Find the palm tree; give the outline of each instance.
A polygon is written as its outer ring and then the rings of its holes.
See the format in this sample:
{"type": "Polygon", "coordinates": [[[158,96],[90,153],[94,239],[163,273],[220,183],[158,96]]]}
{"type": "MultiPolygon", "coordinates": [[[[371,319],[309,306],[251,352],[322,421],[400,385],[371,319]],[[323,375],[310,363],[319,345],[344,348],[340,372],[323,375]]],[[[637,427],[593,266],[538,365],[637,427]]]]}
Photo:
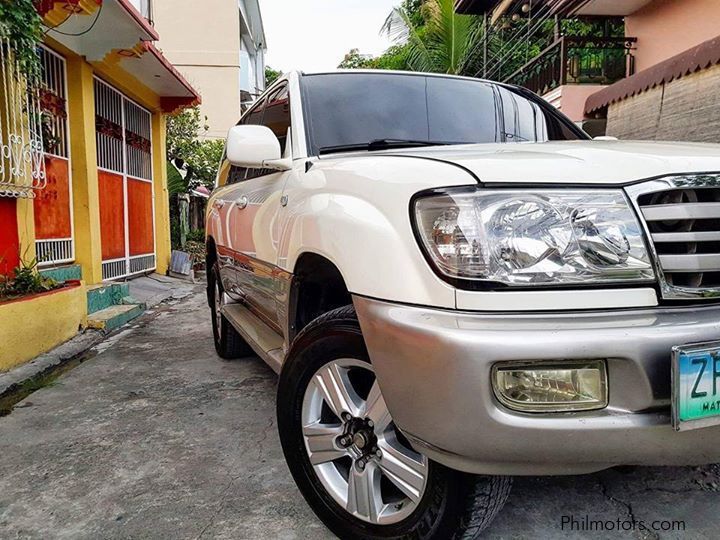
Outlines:
{"type": "Polygon", "coordinates": [[[408,50],[408,65],[411,70],[418,71],[457,74],[468,74],[482,50],[483,25],[480,18],[456,14],[454,8],[454,0],[425,0],[420,7],[422,23],[408,11],[407,4],[394,8],[385,21],[381,31],[397,43],[404,44],[408,50]]]}

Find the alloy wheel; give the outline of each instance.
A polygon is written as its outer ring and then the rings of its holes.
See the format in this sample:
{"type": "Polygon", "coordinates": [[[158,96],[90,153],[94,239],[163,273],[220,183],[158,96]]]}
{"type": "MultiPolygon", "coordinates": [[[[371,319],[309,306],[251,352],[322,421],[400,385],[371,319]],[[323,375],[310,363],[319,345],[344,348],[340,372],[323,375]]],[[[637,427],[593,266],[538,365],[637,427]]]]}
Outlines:
{"type": "Polygon", "coordinates": [[[304,394],[301,418],[304,443],[313,470],[324,487],[336,502],[353,516],[372,524],[392,524],[403,520],[415,510],[424,493],[428,475],[428,461],[426,457],[414,451],[393,423],[377,382],[371,364],[357,359],[344,358],[328,362],[313,375],[304,394]]]}

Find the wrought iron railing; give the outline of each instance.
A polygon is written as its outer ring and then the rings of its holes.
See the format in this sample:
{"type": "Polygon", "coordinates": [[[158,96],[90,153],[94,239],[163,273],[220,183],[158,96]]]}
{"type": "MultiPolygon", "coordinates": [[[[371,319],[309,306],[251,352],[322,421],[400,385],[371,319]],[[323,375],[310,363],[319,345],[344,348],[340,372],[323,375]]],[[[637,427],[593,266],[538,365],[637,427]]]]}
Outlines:
{"type": "Polygon", "coordinates": [[[557,40],[529,62],[505,79],[505,82],[525,87],[541,95],[545,94],[563,85],[570,84],[587,84],[608,85],[634,74],[635,68],[633,51],[636,38],[564,37],[557,40]]]}
{"type": "Polygon", "coordinates": [[[36,189],[42,189],[46,183],[46,178],[43,154],[43,117],[40,104],[40,90],[38,84],[29,84],[14,54],[16,47],[9,39],[1,38],[0,43],[0,196],[33,198],[36,189]]]}

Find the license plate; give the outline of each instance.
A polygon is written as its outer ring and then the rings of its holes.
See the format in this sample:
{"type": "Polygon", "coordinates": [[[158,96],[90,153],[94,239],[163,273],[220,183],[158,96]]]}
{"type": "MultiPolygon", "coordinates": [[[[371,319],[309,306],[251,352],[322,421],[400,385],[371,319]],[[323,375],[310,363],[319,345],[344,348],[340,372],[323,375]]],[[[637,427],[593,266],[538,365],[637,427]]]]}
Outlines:
{"type": "Polygon", "coordinates": [[[673,376],[672,380],[673,392],[673,426],[677,431],[711,426],[720,424],[720,342],[674,347],[672,351],[673,376]]]}

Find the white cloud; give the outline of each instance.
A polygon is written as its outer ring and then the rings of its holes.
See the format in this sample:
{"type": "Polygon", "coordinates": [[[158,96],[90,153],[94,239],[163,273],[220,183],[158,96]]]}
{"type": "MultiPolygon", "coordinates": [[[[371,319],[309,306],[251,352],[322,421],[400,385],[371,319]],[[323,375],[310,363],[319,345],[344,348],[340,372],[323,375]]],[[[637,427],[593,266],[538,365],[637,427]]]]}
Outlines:
{"type": "Polygon", "coordinates": [[[379,34],[382,24],[394,6],[400,4],[401,0],[260,0],[268,47],[266,62],[271,67],[285,71],[293,70],[316,71],[336,68],[350,49],[357,48],[364,54],[380,54],[392,44],[386,37],[379,34]]]}

